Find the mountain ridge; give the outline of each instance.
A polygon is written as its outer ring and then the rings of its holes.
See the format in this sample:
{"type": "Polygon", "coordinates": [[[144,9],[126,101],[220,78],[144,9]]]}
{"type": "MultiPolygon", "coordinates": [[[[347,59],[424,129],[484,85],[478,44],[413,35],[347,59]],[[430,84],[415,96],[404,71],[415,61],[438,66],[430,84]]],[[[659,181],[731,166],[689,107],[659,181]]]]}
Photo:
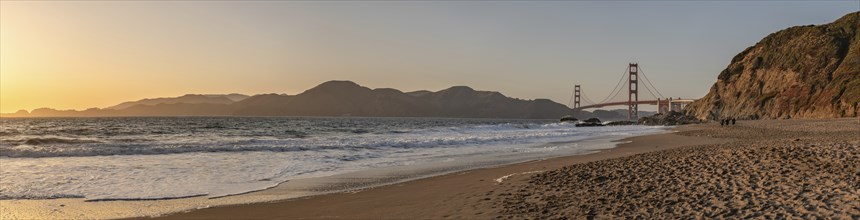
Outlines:
{"type": "Polygon", "coordinates": [[[184,103],[195,104],[199,103],[222,104],[228,104],[240,101],[249,97],[247,95],[235,93],[229,94],[188,94],[177,97],[150,98],[140,99],[142,100],[124,102],[113,106],[104,108],[107,109],[122,110],[137,105],[150,105],[167,104],[184,103]]]}
{"type": "Polygon", "coordinates": [[[455,86],[434,92],[424,90],[405,92],[390,88],[379,88],[373,89],[348,81],[328,81],[295,95],[275,94],[261,94],[247,97],[237,101],[232,101],[222,95],[199,95],[191,94],[178,97],[147,99],[124,103],[104,109],[94,108],[81,111],[43,108],[2,115],[6,117],[80,117],[121,116],[344,116],[367,117],[442,117],[465,118],[507,118],[556,119],[571,112],[566,106],[547,99],[524,100],[505,96],[501,93],[492,91],[478,91],[466,86],[455,86]]]}

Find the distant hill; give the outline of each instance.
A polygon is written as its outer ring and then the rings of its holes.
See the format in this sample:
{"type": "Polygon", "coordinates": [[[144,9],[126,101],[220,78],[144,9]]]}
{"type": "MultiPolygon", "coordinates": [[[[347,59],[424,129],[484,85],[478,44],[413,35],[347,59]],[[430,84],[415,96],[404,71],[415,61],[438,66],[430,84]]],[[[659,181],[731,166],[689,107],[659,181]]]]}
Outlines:
{"type": "Polygon", "coordinates": [[[329,81],[297,95],[257,95],[234,104],[236,109],[234,115],[308,116],[373,116],[396,117],[450,117],[473,118],[545,118],[554,119],[559,118],[569,112],[566,106],[546,99],[528,100],[523,100],[507,97],[497,92],[477,91],[465,86],[457,86],[436,92],[420,91],[406,93],[390,88],[372,89],[347,81],[329,81]]]}
{"type": "Polygon", "coordinates": [[[46,108],[36,109],[31,112],[21,111],[3,116],[22,117],[64,117],[127,116],[221,116],[227,115],[242,116],[353,116],[376,117],[448,117],[471,118],[510,118],[557,119],[571,111],[565,106],[547,99],[525,100],[507,97],[498,92],[478,91],[466,86],[456,86],[436,92],[426,91],[418,91],[405,93],[395,89],[386,88],[372,89],[347,81],[329,81],[296,95],[263,94],[244,98],[237,96],[238,101],[222,95],[189,95],[173,98],[146,99],[133,102],[129,102],[103,109],[94,108],[82,111],[64,110],[55,110],[46,108]]]}
{"type": "Polygon", "coordinates": [[[689,113],[701,119],[730,117],[748,119],[856,117],[860,106],[860,55],[860,11],[846,15],[831,24],[801,26],[793,27],[771,34],[753,46],[746,49],[733,58],[727,68],[720,73],[716,82],[711,88],[708,94],[687,107],[689,113]]]}
{"type": "Polygon", "coordinates": [[[227,104],[199,103],[192,104],[188,103],[175,103],[171,104],[141,105],[135,105],[121,110],[92,108],[83,111],[67,110],[58,110],[47,108],[43,108],[35,109],[27,114],[22,114],[27,111],[22,111],[12,114],[3,114],[3,117],[104,117],[127,116],[213,116],[230,115],[232,111],[231,105],[227,104]]]}
{"type": "Polygon", "coordinates": [[[234,94],[220,95],[212,95],[190,94],[178,97],[144,99],[136,101],[124,102],[120,104],[105,108],[108,109],[119,110],[128,108],[137,105],[147,105],[170,104],[180,103],[193,104],[199,104],[203,103],[214,104],[230,104],[250,97],[246,95],[232,93],[234,94]]]}

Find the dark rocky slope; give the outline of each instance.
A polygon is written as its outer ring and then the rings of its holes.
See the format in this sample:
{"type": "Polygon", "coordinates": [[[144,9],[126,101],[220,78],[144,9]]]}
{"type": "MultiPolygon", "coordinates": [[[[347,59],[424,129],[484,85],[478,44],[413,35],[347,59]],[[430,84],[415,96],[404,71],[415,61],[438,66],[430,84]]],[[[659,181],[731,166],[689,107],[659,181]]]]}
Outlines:
{"type": "Polygon", "coordinates": [[[860,55],[860,11],[846,15],[831,24],[801,26],[793,27],[771,34],[734,57],[728,67],[719,74],[717,81],[706,96],[689,105],[687,109],[689,113],[701,119],[708,119],[728,117],[746,119],[857,117],[860,106],[860,55]]]}

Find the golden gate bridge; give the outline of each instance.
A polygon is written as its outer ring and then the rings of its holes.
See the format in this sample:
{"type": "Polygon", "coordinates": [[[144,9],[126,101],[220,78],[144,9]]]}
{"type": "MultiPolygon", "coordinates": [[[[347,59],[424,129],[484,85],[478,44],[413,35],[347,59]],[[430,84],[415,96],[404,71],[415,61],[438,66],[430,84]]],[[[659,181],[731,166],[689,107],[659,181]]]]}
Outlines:
{"type": "Polygon", "coordinates": [[[693,99],[683,99],[679,97],[674,99],[672,97],[666,98],[658,91],[644,73],[637,63],[630,63],[618,82],[608,96],[599,102],[595,102],[585,96],[580,84],[575,84],[572,99],[572,106],[570,106],[574,112],[591,108],[599,108],[611,106],[628,106],[628,120],[635,120],[639,118],[638,109],[639,104],[657,105],[658,113],[666,113],[670,111],[680,111],[688,104],[694,101],[693,99]],[[639,100],[639,78],[640,74],[644,80],[643,86],[654,99],[639,100]],[[627,91],[627,100],[618,100],[616,99],[626,87],[627,91]],[[621,86],[624,82],[626,77],[627,86],[621,86]]]}

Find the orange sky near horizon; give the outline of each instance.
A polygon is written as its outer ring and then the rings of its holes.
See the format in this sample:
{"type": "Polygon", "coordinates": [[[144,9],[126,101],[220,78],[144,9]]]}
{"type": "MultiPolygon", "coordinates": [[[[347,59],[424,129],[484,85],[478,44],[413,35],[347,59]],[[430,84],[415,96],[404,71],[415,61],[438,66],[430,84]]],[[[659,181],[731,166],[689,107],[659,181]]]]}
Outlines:
{"type": "MultiPolygon", "coordinates": [[[[360,43],[325,38],[332,32],[360,32],[349,27],[348,21],[317,18],[310,12],[295,11],[292,16],[303,16],[312,19],[274,22],[243,19],[249,15],[233,15],[234,2],[22,2],[2,1],[0,11],[0,112],[8,113],[45,107],[64,110],[108,107],[122,102],[150,98],[180,96],[186,94],[216,94],[239,93],[250,95],[268,93],[296,94],[328,80],[351,80],[371,88],[390,87],[406,90],[440,90],[469,80],[451,80],[457,76],[433,76],[434,62],[413,65],[424,70],[411,72],[420,76],[393,74],[407,71],[405,66],[384,65],[392,61],[405,64],[418,61],[399,62],[393,56],[403,56],[390,52],[407,43],[396,39],[383,39],[391,48],[370,48],[360,43]],[[364,55],[371,50],[389,52],[376,56],[364,55]],[[270,27],[280,24],[291,27],[275,30],[270,27]]],[[[444,54],[448,52],[432,48],[421,48],[422,52],[444,54]]],[[[256,6],[242,13],[252,13],[262,7],[256,6]]],[[[468,84],[480,90],[481,84],[468,84]]],[[[445,70],[453,75],[461,72],[445,70]]],[[[475,68],[465,68],[461,71],[469,71],[475,68]]]]}
{"type": "Polygon", "coordinates": [[[498,91],[510,97],[526,99],[547,98],[567,105],[574,84],[583,84],[584,91],[595,100],[609,94],[629,62],[638,62],[647,75],[666,96],[693,98],[702,97],[734,55],[771,33],[791,26],[828,23],[856,9],[857,1],[802,2],[720,1],[705,2],[639,1],[545,1],[541,2],[429,1],[412,2],[380,1],[315,2],[311,1],[9,1],[0,1],[0,112],[5,113],[46,107],[64,110],[108,107],[125,101],[190,94],[296,94],[328,80],[349,80],[371,88],[394,88],[403,91],[428,90],[435,91],[462,84],[480,90],[498,91]]]}
{"type": "MultiPolygon", "coordinates": [[[[59,3],[45,4],[21,4],[12,6],[10,2],[3,2],[0,24],[0,58],[3,62],[0,66],[0,112],[8,113],[23,109],[30,110],[41,107],[49,107],[59,109],[83,109],[93,107],[107,107],[121,102],[147,98],[175,96],[191,93],[259,92],[232,86],[230,81],[237,77],[212,77],[208,75],[240,75],[229,68],[232,58],[229,53],[242,53],[242,47],[231,51],[207,51],[207,46],[219,43],[200,39],[191,39],[173,35],[186,33],[190,30],[170,30],[179,27],[149,28],[144,27],[171,21],[141,21],[133,18],[151,11],[145,9],[113,11],[109,8],[90,7],[86,9],[95,14],[87,18],[81,14],[62,10],[77,7],[73,4],[63,5],[59,3]],[[117,20],[111,23],[97,21],[107,17],[117,20]],[[119,25],[145,26],[135,29],[127,29],[119,25]],[[201,57],[200,52],[209,53],[211,56],[201,57]],[[158,29],[162,33],[151,33],[158,29]],[[140,14],[122,14],[136,12],[140,14]]],[[[268,87],[271,92],[295,92],[285,88],[275,89],[274,85],[261,85],[260,89],[268,87]]]]}

